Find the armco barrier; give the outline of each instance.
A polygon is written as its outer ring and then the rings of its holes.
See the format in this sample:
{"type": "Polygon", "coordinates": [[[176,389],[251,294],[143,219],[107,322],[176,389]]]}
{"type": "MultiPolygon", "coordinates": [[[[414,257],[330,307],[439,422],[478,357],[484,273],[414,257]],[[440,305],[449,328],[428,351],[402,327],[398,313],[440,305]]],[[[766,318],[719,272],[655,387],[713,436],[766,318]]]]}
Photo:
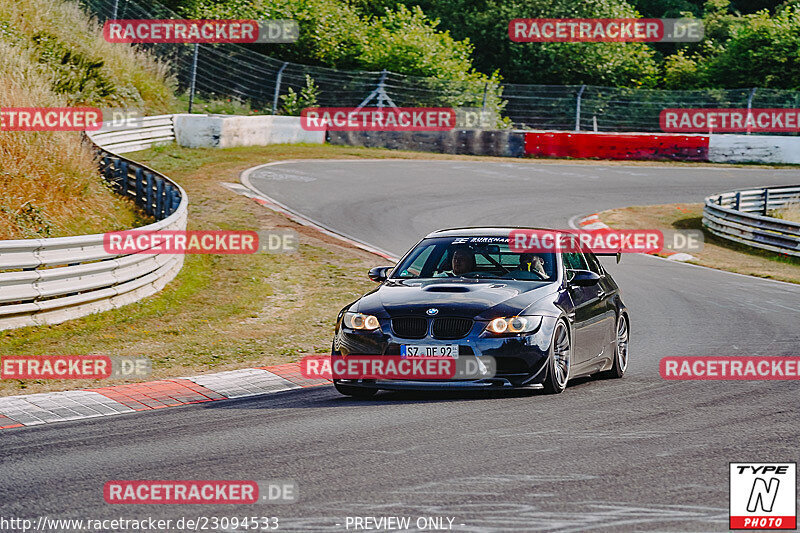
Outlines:
{"type": "Polygon", "coordinates": [[[708,161],[709,136],[703,135],[598,133],[594,132],[544,132],[525,132],[525,155],[539,157],[621,159],[640,160],[667,160],[708,161]]]}
{"type": "Polygon", "coordinates": [[[160,115],[155,116],[132,119],[129,125],[117,125],[94,132],[90,136],[95,144],[117,154],[146,149],[155,145],[173,142],[175,138],[173,115],[160,115]]]}
{"type": "Polygon", "coordinates": [[[421,151],[443,153],[511,157],[521,157],[525,155],[524,146],[525,133],[511,130],[454,130],[443,132],[436,132],[344,131],[327,131],[327,141],[332,144],[421,151]]]}
{"type": "Polygon", "coordinates": [[[710,231],[720,237],[755,247],[800,257],[800,224],[766,216],[770,210],[793,204],[800,204],[800,186],[788,186],[734,191],[712,196],[706,197],[703,215],[703,225],[710,231]]]}
{"type": "MultiPolygon", "coordinates": [[[[157,292],[176,276],[183,263],[183,255],[149,254],[115,255],[105,252],[102,234],[71,237],[0,241],[0,330],[26,326],[52,324],[131,303],[157,292]]],[[[98,132],[89,136],[98,146],[101,158],[101,170],[116,192],[130,198],[159,221],[136,229],[149,231],[182,230],[186,228],[188,199],[182,188],[158,172],[113,153],[113,149],[124,150],[153,141],[155,126],[147,125],[136,140],[137,131],[126,128],[124,134],[115,136],[112,132],[98,132]]],[[[165,138],[160,132],[156,137],[165,138]]]]}

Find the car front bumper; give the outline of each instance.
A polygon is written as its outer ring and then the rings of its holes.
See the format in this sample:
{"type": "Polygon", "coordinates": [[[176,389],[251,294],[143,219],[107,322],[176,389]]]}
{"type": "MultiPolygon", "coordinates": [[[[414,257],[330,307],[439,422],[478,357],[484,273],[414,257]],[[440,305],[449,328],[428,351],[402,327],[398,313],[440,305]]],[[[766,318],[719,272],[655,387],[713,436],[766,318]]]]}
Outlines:
{"type": "Polygon", "coordinates": [[[459,358],[491,356],[495,359],[497,372],[493,377],[487,379],[467,380],[377,380],[341,380],[342,384],[389,390],[475,389],[498,389],[521,387],[536,388],[545,378],[545,368],[548,357],[553,328],[556,318],[545,317],[537,331],[516,336],[490,336],[484,333],[486,322],[475,321],[471,331],[464,338],[452,340],[440,340],[429,336],[419,339],[407,339],[396,336],[391,329],[388,320],[381,320],[381,327],[373,331],[354,330],[341,326],[336,333],[333,346],[334,353],[345,355],[400,355],[402,345],[437,345],[454,344],[459,345],[459,358]]]}

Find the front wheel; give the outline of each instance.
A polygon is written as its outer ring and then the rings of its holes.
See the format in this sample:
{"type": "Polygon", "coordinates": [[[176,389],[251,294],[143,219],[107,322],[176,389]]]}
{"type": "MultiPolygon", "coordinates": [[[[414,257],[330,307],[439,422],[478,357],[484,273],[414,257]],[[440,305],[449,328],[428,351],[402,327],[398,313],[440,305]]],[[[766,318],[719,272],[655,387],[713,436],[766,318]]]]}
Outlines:
{"type": "Polygon", "coordinates": [[[614,361],[611,369],[603,373],[604,377],[615,379],[623,377],[628,365],[629,357],[628,351],[629,333],[629,326],[626,314],[620,314],[617,322],[615,348],[614,361]]]}
{"type": "Polygon", "coordinates": [[[377,393],[377,389],[357,387],[358,386],[352,386],[341,384],[337,381],[334,381],[334,385],[337,391],[344,395],[359,398],[369,398],[373,396],[377,393]]]}
{"type": "Polygon", "coordinates": [[[555,327],[551,343],[548,364],[547,376],[543,384],[545,392],[549,394],[557,394],[562,392],[566,387],[569,377],[571,362],[571,343],[568,329],[566,324],[563,320],[559,320],[555,327]]]}

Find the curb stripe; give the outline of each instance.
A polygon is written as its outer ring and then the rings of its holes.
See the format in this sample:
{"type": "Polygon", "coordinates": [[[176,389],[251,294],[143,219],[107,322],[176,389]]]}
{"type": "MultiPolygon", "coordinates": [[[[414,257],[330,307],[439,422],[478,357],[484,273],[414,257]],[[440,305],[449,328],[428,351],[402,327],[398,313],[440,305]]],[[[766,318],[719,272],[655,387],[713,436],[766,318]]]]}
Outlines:
{"type": "Polygon", "coordinates": [[[57,422],[153,410],[228,399],[261,395],[302,388],[315,387],[331,383],[324,379],[309,379],[302,376],[298,362],[279,365],[244,369],[187,377],[177,378],[80,390],[0,397],[0,430],[57,422]]]}

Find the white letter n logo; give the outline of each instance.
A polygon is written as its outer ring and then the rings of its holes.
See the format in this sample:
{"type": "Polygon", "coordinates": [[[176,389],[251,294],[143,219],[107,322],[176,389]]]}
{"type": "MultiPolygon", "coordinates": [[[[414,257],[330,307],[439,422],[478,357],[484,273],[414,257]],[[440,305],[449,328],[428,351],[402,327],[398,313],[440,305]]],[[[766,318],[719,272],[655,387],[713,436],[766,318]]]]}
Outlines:
{"type": "Polygon", "coordinates": [[[747,512],[755,512],[759,503],[763,511],[771,513],[777,493],[780,482],[778,478],[771,478],[768,486],[764,479],[759,477],[755,479],[747,507],[747,512]]]}

